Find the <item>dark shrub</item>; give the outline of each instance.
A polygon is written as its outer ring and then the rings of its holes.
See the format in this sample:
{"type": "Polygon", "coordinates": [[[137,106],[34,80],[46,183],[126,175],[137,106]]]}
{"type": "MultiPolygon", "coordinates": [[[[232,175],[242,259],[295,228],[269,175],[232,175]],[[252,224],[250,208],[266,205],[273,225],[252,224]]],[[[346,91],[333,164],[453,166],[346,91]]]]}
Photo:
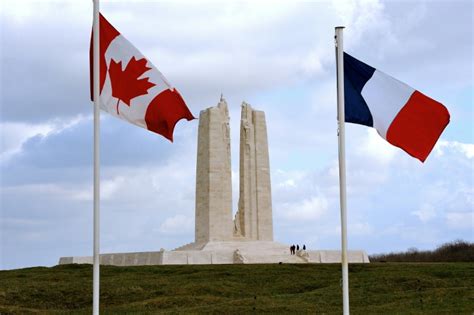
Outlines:
{"type": "Polygon", "coordinates": [[[413,247],[408,249],[406,252],[400,252],[384,254],[376,254],[370,256],[370,261],[375,262],[474,262],[474,243],[470,243],[462,240],[457,240],[452,242],[446,243],[441,245],[432,251],[421,251],[413,247]]]}

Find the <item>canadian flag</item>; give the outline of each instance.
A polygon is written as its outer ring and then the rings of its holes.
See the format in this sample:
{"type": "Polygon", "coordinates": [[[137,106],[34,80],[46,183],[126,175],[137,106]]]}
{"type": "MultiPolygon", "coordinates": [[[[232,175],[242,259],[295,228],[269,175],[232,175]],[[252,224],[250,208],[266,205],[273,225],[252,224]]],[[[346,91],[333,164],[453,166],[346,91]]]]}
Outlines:
{"type": "MultiPolygon", "coordinates": [[[[102,110],[136,125],[162,135],[173,142],[173,131],[176,124],[182,118],[189,120],[195,119],[178,91],[174,88],[170,84],[155,66],[149,61],[100,14],[100,106],[102,110]]],[[[91,96],[93,100],[93,44],[91,38],[90,56],[91,96]]]]}

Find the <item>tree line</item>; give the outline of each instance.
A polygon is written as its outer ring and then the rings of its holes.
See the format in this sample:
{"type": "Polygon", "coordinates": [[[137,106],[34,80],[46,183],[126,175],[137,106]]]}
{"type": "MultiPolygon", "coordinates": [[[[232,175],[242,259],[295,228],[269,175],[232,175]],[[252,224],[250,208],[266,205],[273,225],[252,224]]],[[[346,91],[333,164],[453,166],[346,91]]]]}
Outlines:
{"type": "Polygon", "coordinates": [[[375,254],[369,256],[371,262],[474,262],[474,244],[463,240],[455,240],[455,241],[442,244],[434,250],[419,250],[416,248],[410,248],[404,252],[393,252],[386,254],[375,254]]]}

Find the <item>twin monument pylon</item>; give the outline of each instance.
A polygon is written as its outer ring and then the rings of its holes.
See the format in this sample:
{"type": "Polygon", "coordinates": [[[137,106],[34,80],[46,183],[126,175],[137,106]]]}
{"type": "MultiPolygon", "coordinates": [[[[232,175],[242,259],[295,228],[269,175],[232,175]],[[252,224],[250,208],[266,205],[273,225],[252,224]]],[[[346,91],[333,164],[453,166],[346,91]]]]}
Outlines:
{"type": "MultiPolygon", "coordinates": [[[[226,264],[259,263],[330,263],[341,262],[341,253],[337,250],[301,250],[290,256],[289,245],[273,242],[273,229],[271,187],[267,131],[264,111],[254,110],[248,103],[242,102],[240,133],[240,152],[239,195],[238,210],[233,218],[232,211],[232,185],[229,114],[227,102],[221,97],[219,104],[201,111],[199,119],[196,183],[195,222],[195,241],[170,251],[163,250],[152,252],[100,254],[101,264],[125,266],[136,265],[185,264],[226,264]]],[[[349,262],[369,262],[368,256],[363,250],[348,251],[349,262]]],[[[92,263],[92,257],[60,257],[59,264],[78,263],[92,263]]]]}
{"type": "Polygon", "coordinates": [[[267,133],[264,112],[253,110],[250,105],[242,103],[242,111],[240,133],[240,189],[238,209],[234,219],[232,219],[232,184],[229,115],[226,101],[222,97],[218,105],[202,111],[199,120],[196,187],[195,245],[199,246],[204,243],[216,241],[273,241],[273,233],[271,189],[267,133]]]}

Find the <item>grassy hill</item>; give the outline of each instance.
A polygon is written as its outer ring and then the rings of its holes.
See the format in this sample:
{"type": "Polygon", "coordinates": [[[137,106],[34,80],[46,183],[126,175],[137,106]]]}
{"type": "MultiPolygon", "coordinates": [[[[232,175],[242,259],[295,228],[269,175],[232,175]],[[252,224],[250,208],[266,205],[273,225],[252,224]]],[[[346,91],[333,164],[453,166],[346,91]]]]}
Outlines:
{"type": "MultiPolygon", "coordinates": [[[[251,313],[342,314],[340,281],[341,273],[339,264],[295,265],[276,265],[147,266],[127,267],[101,266],[101,314],[172,314],[185,313],[238,314],[251,313]]],[[[471,314],[474,310],[474,263],[375,263],[366,265],[358,264],[350,265],[350,298],[352,314],[471,314]]],[[[92,276],[92,265],[64,265],[50,268],[41,267],[4,271],[0,271],[0,314],[91,314],[92,276]]]]}

